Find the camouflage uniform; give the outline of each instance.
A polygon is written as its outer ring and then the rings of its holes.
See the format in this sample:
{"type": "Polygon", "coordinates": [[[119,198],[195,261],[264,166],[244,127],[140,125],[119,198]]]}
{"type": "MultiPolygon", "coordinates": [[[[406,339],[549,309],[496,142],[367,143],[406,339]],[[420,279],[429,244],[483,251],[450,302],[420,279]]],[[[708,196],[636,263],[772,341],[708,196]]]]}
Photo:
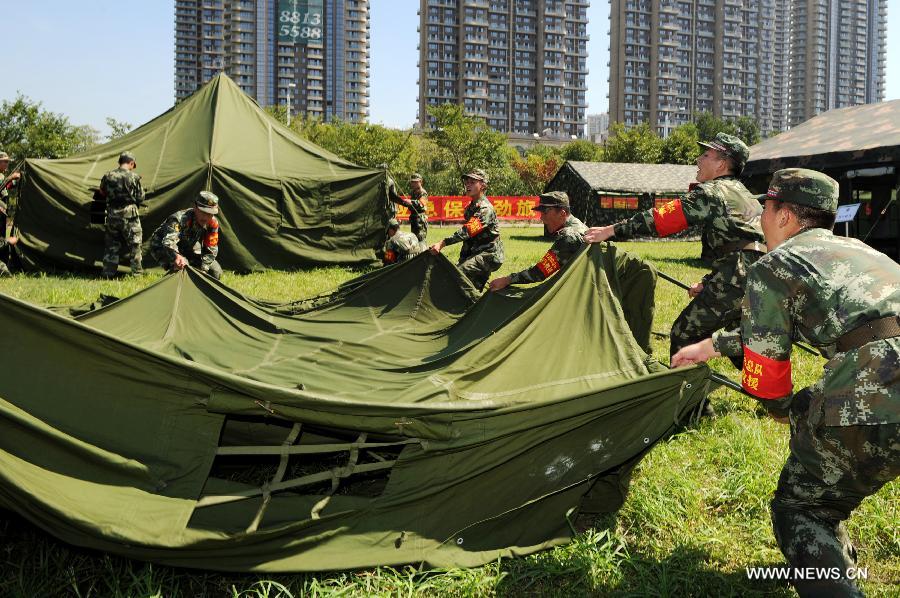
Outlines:
{"type": "MultiPolygon", "coordinates": [[[[684,197],[638,214],[626,221],[614,225],[615,239],[628,239],[636,236],[647,235],[662,237],[682,231],[692,226],[701,227],[703,253],[714,256],[711,272],[702,278],[703,289],[699,295],[694,297],[674,322],[670,335],[670,350],[673,355],[681,348],[709,337],[713,331],[723,328],[735,327],[740,317],[740,304],[743,297],[748,269],[766,251],[759,220],[762,210],[757,200],[735,176],[727,175],[700,184],[684,197]]],[[[729,142],[739,141],[730,136],[720,134],[716,139],[725,139],[729,142]]]]}
{"type": "Polygon", "coordinates": [[[487,282],[492,272],[500,268],[505,258],[502,241],[500,239],[499,222],[493,207],[486,197],[483,196],[477,200],[471,201],[465,209],[463,216],[466,223],[452,235],[444,239],[445,246],[462,242],[463,244],[457,266],[478,290],[482,290],[487,282]]]}
{"type": "MultiPolygon", "coordinates": [[[[1,251],[8,246],[7,241],[7,213],[9,201],[9,190],[16,186],[18,180],[11,180],[5,183],[6,173],[0,173],[0,233],[2,233],[0,240],[0,252],[5,256],[7,252],[1,251]]],[[[11,274],[6,262],[0,258],[0,276],[5,276],[11,274]]],[[[0,152],[0,159],[9,159],[8,155],[4,152],[0,152]]]]}
{"type": "Polygon", "coordinates": [[[567,264],[584,244],[584,234],[587,228],[580,220],[570,214],[562,227],[552,235],[554,240],[552,246],[537,264],[525,270],[509,275],[510,281],[513,284],[541,282],[567,264]]]}
{"type": "Polygon", "coordinates": [[[410,210],[410,226],[412,233],[417,237],[418,241],[425,241],[427,234],[427,203],[428,195],[424,188],[421,193],[417,194],[413,193],[410,200],[398,198],[400,204],[406,207],[410,210]]]}
{"type": "Polygon", "coordinates": [[[217,262],[219,235],[219,225],[216,218],[212,216],[207,226],[201,226],[195,222],[194,209],[186,209],[170,215],[151,237],[150,248],[151,255],[167,270],[172,270],[178,253],[187,259],[190,265],[208,274],[218,280],[222,275],[222,268],[217,262]]]}
{"type": "Polygon", "coordinates": [[[407,261],[425,251],[426,247],[414,234],[398,230],[393,236],[387,239],[384,246],[384,252],[383,261],[385,265],[407,261]]]}
{"type": "Polygon", "coordinates": [[[141,185],[141,177],[133,171],[120,167],[105,174],[100,183],[100,193],[106,198],[107,206],[103,261],[103,276],[114,276],[117,272],[121,250],[124,244],[126,251],[126,257],[130,263],[132,274],[141,274],[143,270],[141,246],[142,240],[142,231],[138,208],[144,200],[144,192],[141,185]]]}
{"type": "MultiPolygon", "coordinates": [[[[839,237],[820,227],[800,231],[757,262],[749,274],[740,332],[722,332],[712,336],[715,349],[724,355],[744,355],[743,387],[777,416],[790,415],[791,428],[790,454],[782,471],[771,507],[775,537],[791,567],[837,568],[842,574],[855,563],[855,553],[842,523],[860,503],[900,473],[900,336],[880,335],[884,338],[847,345],[838,341],[842,336],[862,325],[891,316],[900,324],[900,267],[887,256],[854,239],[839,237]],[[789,356],[793,340],[804,339],[831,357],[820,380],[793,394],[789,356]]],[[[821,174],[803,169],[788,169],[775,173],[769,195],[791,202],[791,186],[814,198],[826,196],[833,189],[833,212],[837,204],[837,183],[821,174]],[[818,182],[818,191],[807,184],[810,179],[818,182]]],[[[844,579],[797,582],[800,595],[859,595],[852,581],[844,579]]]]}

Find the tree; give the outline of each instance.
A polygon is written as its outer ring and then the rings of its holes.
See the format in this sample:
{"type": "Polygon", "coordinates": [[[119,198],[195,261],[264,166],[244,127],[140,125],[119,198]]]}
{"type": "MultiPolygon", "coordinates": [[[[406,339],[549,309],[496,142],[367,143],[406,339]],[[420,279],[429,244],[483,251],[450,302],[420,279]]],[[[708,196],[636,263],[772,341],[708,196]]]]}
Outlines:
{"type": "Polygon", "coordinates": [[[0,146],[15,160],[29,158],[60,158],[87,150],[99,142],[99,132],[91,126],[73,126],[64,115],[43,110],[41,103],[34,101],[19,93],[14,101],[3,101],[0,105],[0,146]]]}
{"type": "Polygon", "coordinates": [[[633,163],[659,163],[662,155],[662,148],[663,142],[647,123],[626,130],[622,123],[613,123],[610,127],[610,136],[604,150],[604,159],[608,162],[633,163]]]}
{"type": "Polygon", "coordinates": [[[603,147],[587,140],[577,140],[563,146],[560,152],[561,160],[568,161],[603,161],[603,147]]]}
{"type": "Polygon", "coordinates": [[[706,112],[695,115],[694,119],[698,132],[699,140],[706,141],[713,139],[717,133],[722,132],[738,137],[749,146],[756,144],[760,141],[760,129],[756,120],[749,116],[744,116],[732,121],[723,120],[714,116],[710,113],[706,112]]]}
{"type": "Polygon", "coordinates": [[[667,138],[663,140],[661,151],[660,163],[675,164],[694,164],[697,158],[701,152],[698,143],[698,130],[696,125],[692,123],[685,123],[672,130],[667,138]]]}
{"type": "Polygon", "coordinates": [[[108,117],[105,119],[108,128],[110,129],[110,133],[106,137],[107,140],[112,140],[120,138],[127,134],[133,127],[133,125],[124,121],[119,121],[112,117],[108,117]]]}
{"type": "Polygon", "coordinates": [[[561,164],[558,158],[552,156],[544,157],[537,154],[530,154],[524,157],[515,157],[511,165],[525,186],[525,190],[528,195],[536,195],[542,192],[547,184],[555,175],[561,164]]]}
{"type": "MultiPolygon", "coordinates": [[[[476,168],[485,169],[491,177],[508,168],[507,140],[505,135],[488,127],[482,119],[465,114],[461,106],[448,103],[442,105],[428,107],[428,114],[433,118],[433,126],[426,134],[426,138],[434,143],[447,167],[456,172],[458,182],[466,172],[476,168]]],[[[457,183],[457,188],[461,188],[461,183],[457,183]]]]}

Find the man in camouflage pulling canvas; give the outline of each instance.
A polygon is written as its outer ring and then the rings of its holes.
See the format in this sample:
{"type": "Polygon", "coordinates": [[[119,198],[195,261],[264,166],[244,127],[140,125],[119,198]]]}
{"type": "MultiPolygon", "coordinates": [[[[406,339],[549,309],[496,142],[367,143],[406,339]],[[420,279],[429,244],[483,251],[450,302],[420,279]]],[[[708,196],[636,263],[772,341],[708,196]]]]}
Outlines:
{"type": "MultiPolygon", "coordinates": [[[[0,151],[0,251],[8,246],[14,246],[17,242],[17,238],[14,236],[7,237],[7,212],[9,201],[9,191],[17,185],[22,175],[18,172],[14,172],[9,175],[6,174],[10,161],[10,157],[6,152],[0,151]]],[[[7,276],[11,274],[5,260],[8,259],[8,252],[2,252],[3,257],[0,260],[0,276],[7,276]]]]}
{"type": "Polygon", "coordinates": [[[222,275],[222,269],[216,260],[218,254],[219,234],[219,223],[215,216],[218,212],[218,196],[208,191],[201,191],[195,201],[193,208],[179,211],[169,216],[151,237],[150,250],[154,258],[167,270],[178,271],[190,265],[218,280],[222,275]]]}
{"type": "Polygon", "coordinates": [[[399,230],[400,222],[393,218],[389,221],[387,230],[388,238],[384,244],[383,263],[386,265],[403,262],[423,252],[427,249],[426,245],[417,238],[415,234],[402,231],[399,230]]]}
{"type": "Polygon", "coordinates": [[[759,400],[776,419],[789,419],[791,430],[790,454],[782,470],[771,508],[775,538],[793,570],[810,567],[840,571],[840,579],[791,578],[801,596],[832,596],[861,595],[845,571],[855,565],[855,554],[843,523],[866,496],[872,495],[900,472],[900,266],[885,255],[856,240],[832,235],[838,199],[838,183],[820,172],[793,168],[775,172],[767,194],[760,197],[765,203],[762,226],[770,252],[750,269],[739,332],[720,332],[699,343],[685,347],[672,358],[675,366],[701,362],[718,355],[743,356],[742,388],[759,400]],[[817,382],[794,393],[789,359],[793,340],[801,337],[831,358],[817,382]]]}
{"type": "Polygon", "coordinates": [[[495,279],[489,285],[490,290],[495,291],[503,289],[512,284],[540,282],[559,270],[571,260],[584,243],[584,232],[588,229],[582,222],[571,214],[569,197],[565,192],[554,191],[539,195],[539,204],[532,209],[540,212],[541,220],[554,240],[551,247],[538,263],[528,269],[495,279]]]}
{"type": "Polygon", "coordinates": [[[694,226],[700,226],[704,251],[715,257],[711,272],[699,283],[694,284],[689,292],[692,300],[674,322],[670,335],[670,355],[682,347],[707,337],[715,330],[734,326],[740,317],[740,303],[744,293],[747,270],[765,251],[759,220],[762,211],[755,198],[738,179],[749,156],[749,148],[735,136],[719,133],[712,142],[699,144],[706,149],[697,160],[697,179],[700,184],[684,197],[636,215],[631,219],[609,226],[589,228],[585,235],[587,242],[601,242],[611,238],[624,240],[640,235],[667,236],[694,226]]]}
{"type": "Polygon", "coordinates": [[[427,235],[427,204],[428,194],[423,185],[423,179],[421,175],[417,173],[412,174],[409,181],[411,196],[408,200],[399,196],[393,183],[389,185],[389,196],[392,202],[405,206],[410,212],[409,219],[411,231],[417,238],[420,241],[424,242],[427,235]]]}
{"type": "Polygon", "coordinates": [[[102,277],[109,278],[116,276],[122,247],[125,247],[132,274],[138,275],[143,274],[141,245],[142,241],[142,229],[138,211],[144,199],[144,193],[141,183],[141,177],[135,172],[136,166],[135,155],[126,151],[119,156],[117,169],[107,172],[101,179],[99,193],[105,200],[107,205],[106,214],[102,277]]]}
{"type": "Polygon", "coordinates": [[[500,237],[499,222],[495,211],[485,194],[488,182],[488,175],[482,169],[474,169],[463,177],[466,193],[471,200],[464,211],[463,217],[466,222],[454,234],[431,246],[430,250],[435,254],[440,253],[445,246],[461,242],[463,243],[457,266],[479,291],[483,289],[488,280],[490,273],[499,269],[504,260],[504,251],[500,237]]]}

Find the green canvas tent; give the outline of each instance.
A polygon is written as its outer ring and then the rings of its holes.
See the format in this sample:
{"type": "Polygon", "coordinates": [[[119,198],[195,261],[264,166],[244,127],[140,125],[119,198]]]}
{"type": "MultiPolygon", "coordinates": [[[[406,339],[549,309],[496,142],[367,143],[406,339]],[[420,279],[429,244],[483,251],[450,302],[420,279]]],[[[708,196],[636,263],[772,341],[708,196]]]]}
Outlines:
{"type": "Polygon", "coordinates": [[[289,268],[319,264],[360,264],[372,262],[383,241],[389,209],[385,172],[356,166],[299,137],[265,112],[225,75],[219,75],[185,101],[125,136],[74,157],[56,160],[27,159],[16,219],[23,262],[29,268],[99,269],[103,251],[103,225],[90,223],[90,198],[104,173],[116,167],[118,155],[125,150],[134,152],[146,192],[147,204],[141,215],[146,249],[151,232],[171,213],[190,206],[200,190],[213,190],[221,199],[220,263],[226,268],[245,271],[267,268],[289,268]]]}
{"type": "Polygon", "coordinates": [[[193,270],[174,274],[129,297],[73,320],[0,294],[0,348],[10,361],[0,381],[0,507],[15,511],[64,541],[127,556],[180,566],[222,570],[287,571],[331,570],[411,563],[439,566],[472,566],[565,543],[573,533],[568,521],[580,510],[618,509],[631,468],[657,441],[672,434],[708,392],[708,368],[701,366],[670,371],[638,348],[619,303],[632,279],[618,277],[613,246],[593,245],[545,284],[480,296],[445,257],[427,254],[364,276],[323,297],[280,307],[252,300],[193,270]]]}

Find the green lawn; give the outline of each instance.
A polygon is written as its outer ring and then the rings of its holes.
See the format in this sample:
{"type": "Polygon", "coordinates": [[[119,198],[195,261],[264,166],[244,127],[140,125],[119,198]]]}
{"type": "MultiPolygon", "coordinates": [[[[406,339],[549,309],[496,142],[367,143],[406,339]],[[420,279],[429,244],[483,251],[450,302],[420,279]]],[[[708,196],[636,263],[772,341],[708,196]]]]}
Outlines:
{"type": "MultiPolygon", "coordinates": [[[[501,561],[478,568],[421,572],[408,568],[300,575],[215,574],[153,565],[74,548],[58,542],[12,514],[0,512],[0,596],[239,596],[362,595],[531,595],[736,596],[760,594],[793,595],[784,583],[747,581],[744,567],[772,565],[783,562],[770,528],[768,505],[787,451],[788,429],[767,418],[753,400],[721,388],[713,396],[718,418],[704,421],[654,448],[637,469],[627,501],[617,513],[586,522],[593,526],[568,545],[526,558],[501,561]]],[[[896,481],[865,501],[848,525],[870,579],[861,585],[870,596],[896,596],[900,577],[900,484],[896,481]]],[[[0,292],[39,304],[56,305],[90,302],[103,293],[125,297],[162,276],[158,271],[138,279],[103,281],[83,277],[23,275],[0,279],[0,292]]],[[[247,295],[280,302],[321,293],[361,273],[343,268],[324,268],[315,270],[244,275],[225,274],[223,281],[247,295]]],[[[620,243],[619,247],[651,260],[663,271],[689,284],[704,274],[697,242],[620,243]]],[[[503,229],[507,260],[499,276],[534,264],[549,247],[538,227],[503,229]]],[[[654,330],[666,332],[688,299],[684,291],[660,279],[654,330]]],[[[795,385],[806,385],[816,378],[824,360],[799,351],[793,355],[795,385]]],[[[668,338],[653,337],[654,354],[667,360],[668,338]]],[[[711,365],[738,381],[737,372],[723,359],[711,365]]],[[[433,227],[428,238],[435,242],[452,229],[433,227]]],[[[459,245],[444,250],[452,260],[458,254],[459,245]]]]}

